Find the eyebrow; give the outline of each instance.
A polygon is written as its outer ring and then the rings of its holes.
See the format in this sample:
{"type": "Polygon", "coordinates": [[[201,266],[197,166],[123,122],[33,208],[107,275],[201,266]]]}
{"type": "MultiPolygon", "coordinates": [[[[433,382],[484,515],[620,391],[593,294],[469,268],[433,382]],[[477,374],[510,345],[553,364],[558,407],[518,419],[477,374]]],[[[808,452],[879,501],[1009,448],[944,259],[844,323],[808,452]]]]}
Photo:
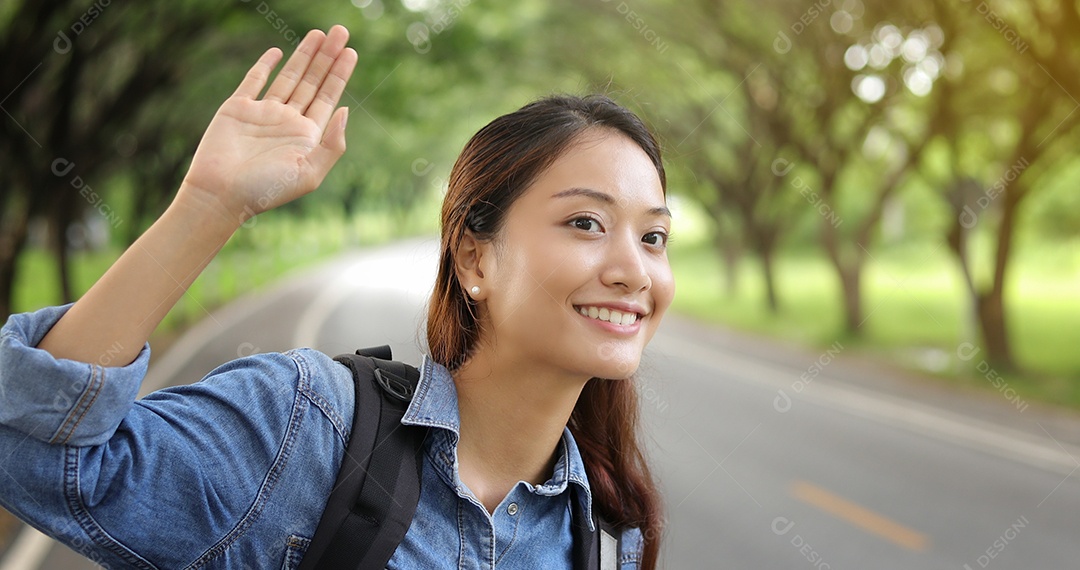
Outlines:
{"type": "MultiPolygon", "coordinates": [[[[615,205],[617,201],[614,197],[609,194],[588,188],[573,187],[559,192],[552,197],[555,198],[561,198],[582,196],[611,205],[615,205]]],[[[665,206],[657,206],[647,210],[645,214],[652,215],[661,215],[670,218],[672,217],[670,210],[665,206]]]]}

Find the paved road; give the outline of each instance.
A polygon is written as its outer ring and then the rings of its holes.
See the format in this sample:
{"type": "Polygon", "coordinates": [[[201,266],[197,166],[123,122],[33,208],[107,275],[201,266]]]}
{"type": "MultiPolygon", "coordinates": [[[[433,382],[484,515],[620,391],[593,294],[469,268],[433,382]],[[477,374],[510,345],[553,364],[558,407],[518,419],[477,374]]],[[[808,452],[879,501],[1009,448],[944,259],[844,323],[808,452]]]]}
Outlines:
{"type": "MultiPolygon", "coordinates": [[[[650,447],[669,507],[665,568],[800,569],[1080,569],[1080,418],[1073,414],[1031,405],[1022,410],[995,392],[956,392],[917,378],[879,371],[846,354],[838,344],[820,355],[725,333],[669,316],[648,351],[639,374],[650,447]]],[[[418,328],[424,317],[421,307],[434,276],[434,242],[414,241],[336,259],[331,265],[287,281],[272,291],[245,299],[207,319],[152,365],[148,387],[186,382],[239,355],[310,345],[331,354],[389,341],[399,359],[419,361],[418,328]]],[[[38,566],[43,569],[92,568],[59,546],[38,566]]]]}

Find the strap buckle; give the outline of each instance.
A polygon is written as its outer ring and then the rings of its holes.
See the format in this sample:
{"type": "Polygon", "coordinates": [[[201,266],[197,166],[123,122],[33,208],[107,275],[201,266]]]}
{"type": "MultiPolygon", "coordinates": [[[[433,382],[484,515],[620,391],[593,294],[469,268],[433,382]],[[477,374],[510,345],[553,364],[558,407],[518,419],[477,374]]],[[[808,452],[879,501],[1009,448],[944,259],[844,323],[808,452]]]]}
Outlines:
{"type": "Polygon", "coordinates": [[[403,402],[410,402],[412,398],[414,388],[408,381],[397,376],[380,368],[375,368],[374,377],[385,393],[403,402]]]}

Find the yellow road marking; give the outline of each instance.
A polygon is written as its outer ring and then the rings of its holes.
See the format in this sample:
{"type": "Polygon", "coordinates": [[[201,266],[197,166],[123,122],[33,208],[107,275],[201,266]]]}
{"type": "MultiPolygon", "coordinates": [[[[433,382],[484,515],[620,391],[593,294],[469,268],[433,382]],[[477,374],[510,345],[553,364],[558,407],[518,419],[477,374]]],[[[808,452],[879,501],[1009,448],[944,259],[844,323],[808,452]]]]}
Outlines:
{"type": "Polygon", "coordinates": [[[789,491],[793,497],[848,522],[869,533],[877,535],[904,548],[916,551],[925,551],[929,542],[928,536],[911,529],[850,501],[805,481],[794,481],[789,491]]]}

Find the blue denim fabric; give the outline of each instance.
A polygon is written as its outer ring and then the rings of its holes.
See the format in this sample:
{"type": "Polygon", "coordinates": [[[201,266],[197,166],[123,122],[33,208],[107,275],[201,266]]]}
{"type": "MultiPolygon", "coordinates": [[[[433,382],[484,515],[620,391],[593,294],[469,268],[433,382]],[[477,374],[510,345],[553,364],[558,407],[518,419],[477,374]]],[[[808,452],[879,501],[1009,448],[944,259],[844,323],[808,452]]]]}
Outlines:
{"type": "MultiPolygon", "coordinates": [[[[24,520],[107,568],[296,568],[303,556],[333,485],[352,427],[354,396],[349,370],[311,348],[257,355],[228,362],[194,384],[161,390],[135,400],[151,353],[147,344],[133,363],[120,367],[58,359],[34,347],[67,309],[67,305],[11,316],[0,332],[0,504],[24,520]]],[[[551,479],[539,487],[520,481],[491,516],[459,479],[457,466],[458,410],[455,386],[447,369],[425,357],[417,392],[402,422],[433,427],[427,441],[420,501],[412,525],[387,567],[395,569],[571,568],[570,500],[579,495],[591,510],[591,495],[579,451],[568,429],[564,433],[551,479]],[[570,485],[578,485],[585,493],[573,493],[570,485]]],[[[642,535],[633,529],[624,532],[620,570],[638,569],[642,535]]]]}

